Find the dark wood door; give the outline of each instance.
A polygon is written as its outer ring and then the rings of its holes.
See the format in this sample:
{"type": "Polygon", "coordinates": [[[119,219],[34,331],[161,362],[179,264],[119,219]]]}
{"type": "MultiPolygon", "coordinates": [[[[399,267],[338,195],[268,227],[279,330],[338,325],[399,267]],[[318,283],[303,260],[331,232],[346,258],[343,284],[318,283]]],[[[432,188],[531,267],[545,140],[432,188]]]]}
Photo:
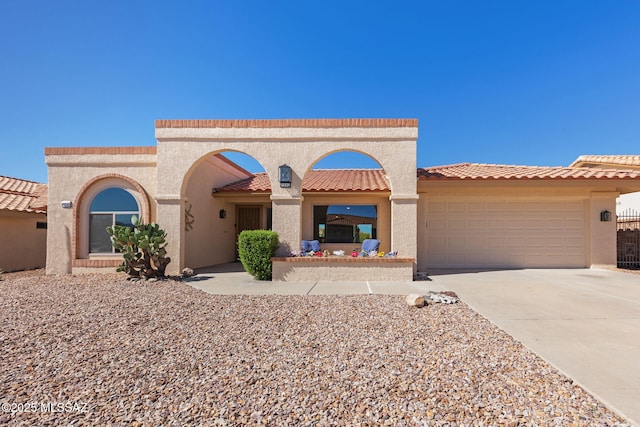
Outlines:
{"type": "Polygon", "coordinates": [[[238,248],[237,243],[239,234],[244,230],[254,230],[261,229],[261,207],[257,206],[238,206],[236,216],[236,257],[238,254],[238,248]]]}

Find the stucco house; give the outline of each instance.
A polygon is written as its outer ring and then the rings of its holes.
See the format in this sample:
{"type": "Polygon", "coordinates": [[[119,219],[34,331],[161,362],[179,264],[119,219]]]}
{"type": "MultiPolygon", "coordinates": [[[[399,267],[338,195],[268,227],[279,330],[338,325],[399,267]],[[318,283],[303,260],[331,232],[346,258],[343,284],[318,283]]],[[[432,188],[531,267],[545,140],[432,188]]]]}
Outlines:
{"type": "MultiPolygon", "coordinates": [[[[278,254],[282,260],[304,240],[320,240],[324,250],[352,250],[366,236],[381,240],[381,251],[398,251],[398,259],[368,260],[379,264],[350,263],[337,259],[300,266],[317,274],[372,268],[363,272],[373,280],[404,277],[434,268],[495,268],[616,266],[616,221],[602,221],[604,211],[614,211],[617,195],[640,190],[640,171],[596,170],[585,168],[462,164],[416,169],[418,126],[416,119],[300,119],[292,120],[158,120],[155,124],[156,147],[54,147],[44,149],[49,172],[48,273],[74,273],[116,266],[121,260],[111,249],[103,229],[109,224],[126,223],[134,212],[147,221],[155,221],[168,232],[170,264],[167,273],[176,274],[185,266],[196,268],[234,261],[237,235],[242,229],[267,228],[278,231],[281,243],[278,254]],[[371,156],[382,168],[362,170],[316,170],[314,165],[329,154],[349,150],[371,156]],[[265,173],[252,174],[219,154],[229,151],[245,152],[263,165],[265,173]]],[[[292,263],[285,265],[281,278],[299,278],[292,263]]]]}
{"type": "MultiPolygon", "coordinates": [[[[640,155],[582,155],[571,164],[570,167],[579,167],[596,168],[614,170],[640,170],[640,155]]],[[[616,209],[617,214],[621,215],[623,214],[640,216],[640,192],[633,192],[635,193],[623,194],[618,198],[616,209]]]]}
{"type": "Polygon", "coordinates": [[[47,224],[47,185],[22,179],[0,176],[0,270],[7,272],[12,271],[45,267],[47,224]]]}

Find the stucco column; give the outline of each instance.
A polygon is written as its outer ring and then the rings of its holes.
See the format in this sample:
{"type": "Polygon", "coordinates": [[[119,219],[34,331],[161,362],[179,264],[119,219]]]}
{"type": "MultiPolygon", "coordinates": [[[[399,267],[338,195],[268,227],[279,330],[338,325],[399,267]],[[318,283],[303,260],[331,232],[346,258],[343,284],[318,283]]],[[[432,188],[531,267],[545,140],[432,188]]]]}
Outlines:
{"type": "Polygon", "coordinates": [[[300,246],[302,231],[302,202],[303,198],[299,196],[284,196],[275,194],[271,196],[272,204],[272,217],[273,221],[272,226],[273,231],[277,232],[279,236],[280,246],[277,252],[277,256],[285,256],[289,254],[291,250],[298,250],[300,246]]]}
{"type": "Polygon", "coordinates": [[[184,201],[180,196],[156,196],[157,206],[157,224],[165,231],[167,235],[166,239],[168,243],[167,248],[167,255],[172,259],[167,267],[166,274],[171,275],[179,275],[184,267],[184,242],[185,238],[184,231],[184,213],[183,209],[184,201]]]}
{"type": "Polygon", "coordinates": [[[72,254],[74,249],[73,234],[69,225],[73,223],[73,211],[70,209],[64,209],[60,207],[58,200],[50,196],[47,217],[49,226],[47,231],[46,256],[46,274],[72,274],[72,254]]]}
{"type": "Polygon", "coordinates": [[[589,215],[590,233],[590,264],[591,268],[609,267],[617,267],[617,242],[616,219],[616,199],[619,193],[615,192],[591,192],[589,215]],[[601,221],[601,212],[608,210],[611,214],[611,221],[601,221]]]}
{"type": "MultiPolygon", "coordinates": [[[[398,256],[403,256],[417,258],[417,206],[419,197],[416,193],[412,195],[390,195],[391,205],[391,249],[398,252],[398,256]]],[[[414,274],[417,266],[414,263],[414,274]]]]}

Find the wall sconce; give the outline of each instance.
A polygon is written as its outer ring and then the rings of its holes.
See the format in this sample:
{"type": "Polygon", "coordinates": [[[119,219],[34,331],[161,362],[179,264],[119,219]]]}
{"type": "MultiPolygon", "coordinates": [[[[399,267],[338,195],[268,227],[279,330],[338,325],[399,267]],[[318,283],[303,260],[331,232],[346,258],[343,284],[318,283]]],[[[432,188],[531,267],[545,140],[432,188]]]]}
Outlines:
{"type": "Polygon", "coordinates": [[[219,218],[221,219],[225,219],[226,217],[226,211],[225,209],[221,209],[219,212],[219,218]]]}
{"type": "Polygon", "coordinates": [[[290,188],[291,186],[292,176],[292,172],[291,167],[285,164],[284,164],[280,166],[279,167],[279,179],[280,187],[283,188],[290,188]]]}
{"type": "Polygon", "coordinates": [[[604,222],[608,222],[611,221],[611,212],[607,210],[600,212],[600,221],[604,222]]]}
{"type": "Polygon", "coordinates": [[[61,207],[65,209],[73,208],[72,207],[73,203],[72,202],[67,200],[68,201],[62,201],[61,203],[61,207]]]}

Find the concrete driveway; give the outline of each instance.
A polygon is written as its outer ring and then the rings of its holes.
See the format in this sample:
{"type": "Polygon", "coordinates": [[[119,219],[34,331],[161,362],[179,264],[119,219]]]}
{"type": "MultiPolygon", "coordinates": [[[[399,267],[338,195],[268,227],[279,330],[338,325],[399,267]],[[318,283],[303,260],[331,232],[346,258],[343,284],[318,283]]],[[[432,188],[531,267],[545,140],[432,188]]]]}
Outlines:
{"type": "Polygon", "coordinates": [[[430,276],[434,283],[445,289],[455,291],[468,305],[563,372],[631,422],[640,425],[640,275],[616,271],[581,269],[561,270],[528,269],[503,271],[431,271],[430,276]]]}

